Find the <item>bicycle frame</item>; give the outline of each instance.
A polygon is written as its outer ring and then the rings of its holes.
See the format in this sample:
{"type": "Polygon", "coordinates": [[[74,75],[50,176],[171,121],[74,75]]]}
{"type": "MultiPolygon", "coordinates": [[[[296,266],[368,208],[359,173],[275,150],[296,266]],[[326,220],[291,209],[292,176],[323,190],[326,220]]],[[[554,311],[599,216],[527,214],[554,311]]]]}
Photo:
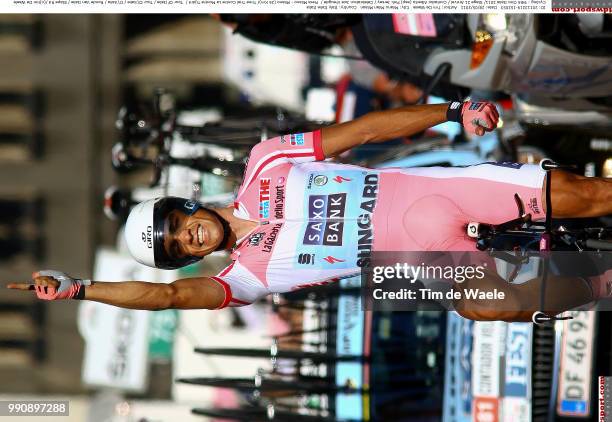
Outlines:
{"type": "MultiPolygon", "coordinates": [[[[551,185],[551,170],[573,168],[572,166],[562,166],[548,159],[543,159],[540,165],[546,172],[545,198],[546,210],[546,219],[544,224],[534,224],[531,219],[531,214],[526,214],[521,198],[515,193],[515,199],[519,213],[519,217],[498,225],[485,224],[470,222],[466,227],[468,236],[475,238],[477,250],[490,251],[492,256],[499,258],[515,266],[508,282],[513,282],[523,264],[529,262],[529,257],[537,255],[542,258],[542,279],[540,297],[540,308],[545,309],[544,301],[546,290],[551,251],[562,249],[582,251],[587,248],[604,249],[606,243],[590,237],[600,238],[606,229],[601,228],[586,228],[579,231],[569,230],[562,226],[553,227],[552,216],[551,185]]],[[[571,317],[560,317],[548,315],[542,311],[536,311],[532,317],[533,323],[540,324],[556,320],[571,319],[571,317]]]]}

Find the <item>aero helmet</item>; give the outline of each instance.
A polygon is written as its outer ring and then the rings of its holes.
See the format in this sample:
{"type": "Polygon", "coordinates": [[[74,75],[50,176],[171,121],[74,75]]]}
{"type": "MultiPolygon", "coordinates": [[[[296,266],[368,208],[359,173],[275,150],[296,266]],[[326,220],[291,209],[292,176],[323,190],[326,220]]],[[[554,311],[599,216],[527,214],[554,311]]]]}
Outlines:
{"type": "Polygon", "coordinates": [[[201,259],[201,257],[189,256],[178,258],[169,256],[164,247],[165,224],[167,215],[174,210],[179,210],[188,215],[193,215],[201,206],[199,202],[177,197],[164,197],[145,201],[140,203],[133,208],[128,217],[125,227],[125,236],[128,249],[133,257],[139,262],[147,266],[165,269],[174,269],[191,264],[201,259]]]}

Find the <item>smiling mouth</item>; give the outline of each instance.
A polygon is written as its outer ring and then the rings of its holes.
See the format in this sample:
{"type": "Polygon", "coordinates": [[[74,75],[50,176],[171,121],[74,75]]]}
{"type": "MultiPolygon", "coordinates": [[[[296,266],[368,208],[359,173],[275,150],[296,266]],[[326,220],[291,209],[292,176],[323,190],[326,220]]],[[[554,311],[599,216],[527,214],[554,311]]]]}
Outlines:
{"type": "Polygon", "coordinates": [[[200,247],[203,246],[204,242],[204,229],[202,225],[198,225],[196,232],[197,236],[197,239],[196,239],[200,247]]]}

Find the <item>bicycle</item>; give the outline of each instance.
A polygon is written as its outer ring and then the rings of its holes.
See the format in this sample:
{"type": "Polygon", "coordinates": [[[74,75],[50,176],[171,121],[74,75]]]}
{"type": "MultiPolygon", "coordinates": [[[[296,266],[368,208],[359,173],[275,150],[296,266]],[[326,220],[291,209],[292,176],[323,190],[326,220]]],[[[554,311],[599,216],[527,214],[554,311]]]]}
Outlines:
{"type": "Polygon", "coordinates": [[[120,109],[116,122],[116,127],[119,131],[121,140],[115,144],[112,150],[112,161],[114,169],[123,172],[153,164],[154,170],[151,186],[155,186],[159,183],[163,169],[172,165],[188,167],[200,171],[233,178],[237,181],[241,178],[245,161],[251,148],[256,144],[271,137],[289,133],[310,131],[320,126],[320,123],[311,122],[303,118],[294,116],[278,107],[273,117],[258,117],[242,119],[228,119],[218,122],[209,122],[201,126],[186,125],[181,123],[171,94],[163,90],[157,90],[154,95],[152,111],[143,110],[136,112],[124,106],[120,109]],[[206,154],[193,157],[178,157],[171,155],[172,141],[178,139],[191,144],[200,144],[207,147],[206,154]],[[219,154],[209,149],[214,147],[231,148],[231,152],[219,154]],[[157,150],[155,158],[148,158],[146,154],[151,147],[157,150]]]}
{"type": "MultiPolygon", "coordinates": [[[[545,191],[546,219],[544,223],[533,222],[530,214],[525,212],[525,207],[521,198],[516,193],[514,197],[518,210],[518,218],[496,225],[477,222],[469,222],[465,228],[468,236],[476,240],[476,248],[481,251],[487,251],[494,257],[499,258],[513,265],[514,269],[509,278],[510,283],[515,279],[523,265],[528,262],[530,257],[539,256],[543,259],[542,286],[540,308],[544,309],[544,299],[549,266],[550,252],[557,251],[572,251],[583,252],[590,251],[598,253],[612,250],[612,227],[591,227],[569,228],[563,225],[553,225],[551,193],[551,182],[550,171],[557,169],[573,169],[575,166],[566,166],[556,163],[549,159],[543,159],[539,165],[547,172],[545,191]]],[[[571,319],[571,317],[560,317],[548,315],[542,311],[536,311],[532,319],[534,323],[539,324],[556,320],[571,319]]]]}

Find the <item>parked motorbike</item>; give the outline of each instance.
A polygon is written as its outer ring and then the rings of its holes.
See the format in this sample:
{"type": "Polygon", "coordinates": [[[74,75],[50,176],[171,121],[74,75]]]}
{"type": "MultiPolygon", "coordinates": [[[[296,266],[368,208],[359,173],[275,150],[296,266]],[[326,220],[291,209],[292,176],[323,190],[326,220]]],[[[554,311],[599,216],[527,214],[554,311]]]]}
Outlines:
{"type": "MultiPolygon", "coordinates": [[[[537,104],[544,99],[558,98],[583,99],[594,106],[612,107],[612,53],[609,46],[612,34],[608,28],[611,17],[605,15],[595,18],[581,15],[519,14],[394,14],[390,15],[364,15],[361,23],[353,27],[355,42],[365,58],[395,77],[423,84],[437,78],[441,81],[433,92],[450,99],[449,92],[453,87],[528,94],[530,104],[537,104]]],[[[573,102],[563,102],[563,108],[573,108],[573,102]]]]}

